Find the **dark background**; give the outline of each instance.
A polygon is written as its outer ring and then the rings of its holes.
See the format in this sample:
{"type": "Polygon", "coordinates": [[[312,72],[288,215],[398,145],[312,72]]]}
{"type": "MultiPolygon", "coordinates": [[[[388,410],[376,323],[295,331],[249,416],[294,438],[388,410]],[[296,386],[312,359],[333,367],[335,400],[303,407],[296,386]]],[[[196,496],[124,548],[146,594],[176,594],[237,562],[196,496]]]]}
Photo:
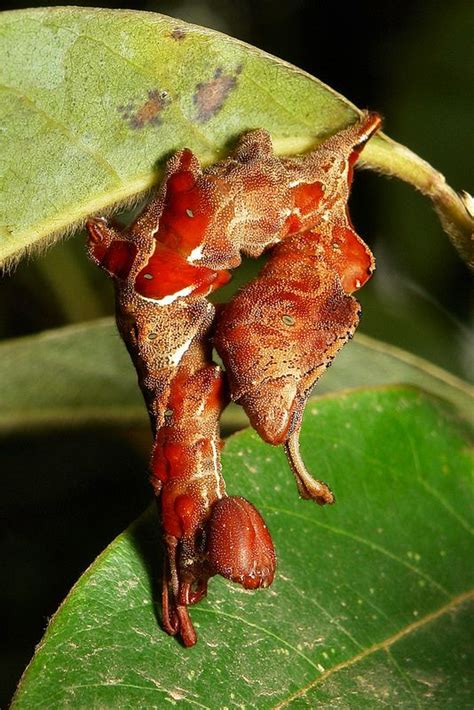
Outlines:
{"type": "MultiPolygon", "coordinates": [[[[428,0],[334,3],[300,0],[170,0],[144,3],[101,3],[101,7],[126,8],[156,11],[221,30],[298,65],[339,91],[360,107],[378,110],[385,118],[385,131],[440,169],[454,188],[471,190],[473,62],[469,47],[474,33],[474,12],[470,0],[452,0],[449,4],[428,0]]],[[[3,574],[0,622],[3,642],[0,659],[0,705],[6,704],[51,615],[78,576],[108,542],[142,511],[151,497],[145,477],[147,437],[135,432],[79,431],[3,438],[0,456],[2,479],[0,546],[3,574]]],[[[364,313],[361,331],[412,351],[466,379],[473,379],[472,297],[468,271],[450,245],[427,201],[406,185],[364,172],[357,175],[350,205],[354,223],[375,252],[378,265],[376,275],[360,295],[364,313]]],[[[113,312],[110,284],[85,258],[81,234],[51,249],[46,255],[21,264],[13,275],[1,279],[0,338],[5,339],[102,316],[113,312]]],[[[6,2],[4,10],[44,4],[6,2]]]]}

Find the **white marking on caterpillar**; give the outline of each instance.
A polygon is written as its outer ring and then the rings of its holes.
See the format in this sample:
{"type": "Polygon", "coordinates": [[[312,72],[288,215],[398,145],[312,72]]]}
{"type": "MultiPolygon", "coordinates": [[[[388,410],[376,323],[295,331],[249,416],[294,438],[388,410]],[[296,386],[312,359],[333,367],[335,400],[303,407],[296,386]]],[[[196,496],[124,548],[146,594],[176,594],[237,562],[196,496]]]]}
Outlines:
{"type": "Polygon", "coordinates": [[[178,366],[182,358],[189,348],[192,342],[194,336],[183,343],[170,357],[170,361],[174,366],[178,366]]]}
{"type": "Polygon", "coordinates": [[[223,494],[222,485],[222,478],[220,473],[219,462],[219,456],[216,443],[215,441],[211,441],[211,445],[213,453],[213,457],[214,471],[216,482],[216,491],[219,498],[221,498],[223,494]]]}
{"type": "Polygon", "coordinates": [[[166,296],[160,299],[158,299],[142,296],[140,297],[149,302],[153,303],[157,305],[164,306],[174,302],[179,298],[188,296],[193,292],[196,287],[194,284],[172,294],[166,296]]]}
{"type": "Polygon", "coordinates": [[[203,253],[203,244],[200,244],[192,250],[188,257],[187,256],[187,261],[188,263],[192,263],[197,260],[201,258],[203,253]]]}

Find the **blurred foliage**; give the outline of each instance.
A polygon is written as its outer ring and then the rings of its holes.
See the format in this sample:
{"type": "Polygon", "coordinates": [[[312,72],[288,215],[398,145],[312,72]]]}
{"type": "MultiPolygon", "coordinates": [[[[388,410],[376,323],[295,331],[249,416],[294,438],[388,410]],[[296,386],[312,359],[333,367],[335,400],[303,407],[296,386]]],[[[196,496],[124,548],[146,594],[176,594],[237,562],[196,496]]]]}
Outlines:
{"type": "MultiPolygon", "coordinates": [[[[473,27],[474,14],[470,3],[459,0],[447,10],[428,2],[404,3],[375,8],[372,3],[361,2],[336,19],[333,9],[301,0],[292,3],[246,2],[167,1],[136,4],[133,9],[155,10],[227,32],[302,66],[361,106],[369,106],[385,115],[385,130],[443,171],[454,188],[469,190],[471,125],[467,95],[472,64],[469,60],[469,32],[473,27]],[[359,34],[357,49],[354,34],[359,34]]],[[[375,250],[378,263],[377,275],[359,296],[365,310],[361,331],[409,349],[465,378],[474,377],[471,361],[474,340],[467,327],[473,313],[468,271],[442,233],[438,221],[425,202],[408,186],[367,174],[358,174],[352,200],[352,212],[356,226],[375,250]]],[[[85,259],[82,250],[83,239],[80,235],[50,250],[45,256],[20,265],[13,277],[4,281],[0,315],[0,337],[8,337],[93,318],[112,312],[111,288],[85,259]]],[[[238,276],[238,284],[249,277],[243,269],[238,276]]],[[[110,7],[126,7],[126,3],[101,3],[110,7]]]]}
{"type": "MultiPolygon", "coordinates": [[[[447,5],[424,0],[349,3],[345,8],[310,0],[185,0],[135,3],[132,8],[157,11],[217,29],[247,41],[304,68],[361,106],[379,110],[385,117],[386,131],[440,169],[454,188],[471,190],[472,115],[469,97],[473,68],[470,51],[474,14],[470,0],[455,0],[447,5]]],[[[1,623],[8,644],[1,657],[2,672],[0,705],[4,705],[47,620],[83,568],[143,507],[149,494],[144,474],[147,449],[131,431],[120,435],[89,431],[43,437],[26,433],[4,442],[1,465],[6,472],[2,502],[2,533],[0,553],[9,569],[9,583],[3,594],[1,623]],[[51,480],[52,470],[64,472],[60,479],[51,480]]],[[[465,378],[473,379],[472,295],[468,271],[444,235],[426,200],[406,186],[365,172],[357,175],[350,207],[355,225],[375,251],[379,268],[360,296],[364,313],[361,331],[413,351],[465,378]]],[[[0,306],[0,338],[8,338],[87,320],[113,312],[111,284],[86,259],[80,234],[39,257],[21,263],[15,272],[2,278],[0,306]]],[[[3,9],[46,5],[42,2],[5,2],[3,9]]],[[[102,7],[130,7],[130,3],[100,2],[102,7]]],[[[244,269],[234,281],[240,283],[246,276],[244,269]]]]}

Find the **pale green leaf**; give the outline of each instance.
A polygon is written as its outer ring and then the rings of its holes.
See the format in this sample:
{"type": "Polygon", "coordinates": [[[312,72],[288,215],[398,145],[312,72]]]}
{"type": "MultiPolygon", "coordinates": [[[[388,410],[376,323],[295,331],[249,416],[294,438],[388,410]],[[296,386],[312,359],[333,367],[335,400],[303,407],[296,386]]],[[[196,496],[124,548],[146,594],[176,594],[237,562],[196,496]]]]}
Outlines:
{"type": "MultiPolygon", "coordinates": [[[[158,14],[131,11],[65,7],[8,12],[0,14],[0,162],[0,261],[12,261],[33,245],[45,243],[81,224],[87,216],[130,202],[159,179],[157,167],[170,152],[187,144],[206,164],[221,158],[234,138],[249,128],[264,127],[271,132],[278,153],[292,153],[311,148],[327,135],[356,120],[360,112],[349,101],[306,73],[232,38],[158,14]]],[[[473,221],[469,206],[445,184],[443,176],[414,154],[382,134],[371,141],[364,154],[364,164],[378,171],[403,178],[432,198],[445,227],[467,260],[471,260],[473,221]]]]}

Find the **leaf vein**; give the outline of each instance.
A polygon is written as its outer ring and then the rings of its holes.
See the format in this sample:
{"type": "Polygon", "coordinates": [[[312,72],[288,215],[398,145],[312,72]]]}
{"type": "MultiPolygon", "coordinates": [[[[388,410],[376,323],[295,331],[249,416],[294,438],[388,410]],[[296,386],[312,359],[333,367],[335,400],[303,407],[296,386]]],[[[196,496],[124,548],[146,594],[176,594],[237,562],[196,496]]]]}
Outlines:
{"type": "Polygon", "coordinates": [[[441,504],[450,515],[463,527],[472,535],[474,531],[469,524],[451,505],[440,492],[430,486],[426,481],[423,475],[417,449],[412,437],[406,428],[405,429],[406,436],[409,442],[419,482],[424,489],[441,504]]]}
{"type": "Polygon", "coordinates": [[[247,626],[254,628],[275,639],[280,643],[290,649],[296,654],[305,660],[310,665],[317,670],[317,666],[311,659],[290,643],[276,634],[264,627],[249,621],[245,618],[216,609],[205,608],[197,606],[193,611],[194,612],[207,613],[228,618],[233,619],[247,626]]]}
{"type": "Polygon", "coordinates": [[[27,95],[14,87],[3,84],[1,84],[0,89],[6,92],[10,92],[26,103],[34,111],[43,117],[50,125],[55,126],[66,136],[70,142],[92,157],[98,165],[111,175],[116,182],[121,186],[122,180],[120,176],[114,168],[105,157],[101,155],[83,142],[81,138],[75,134],[63,123],[39,106],[27,95]]]}
{"type": "Polygon", "coordinates": [[[268,510],[298,518],[306,522],[326,529],[336,534],[342,535],[361,543],[367,546],[373,550],[390,558],[409,569],[414,573],[422,578],[440,591],[445,596],[449,598],[450,594],[445,588],[425,572],[399,557],[390,551],[383,547],[349,531],[326,524],[302,514],[268,505],[262,506],[268,510]]]}
{"type": "MultiPolygon", "coordinates": [[[[60,30],[66,30],[78,38],[82,39],[86,39],[104,49],[114,56],[120,59],[126,64],[130,66],[137,73],[146,79],[151,79],[155,84],[159,78],[155,73],[149,71],[142,65],[135,63],[129,58],[125,56],[102,40],[84,32],[78,33],[67,27],[61,26],[60,30]]],[[[205,133],[198,128],[189,118],[185,116],[179,103],[173,103],[174,106],[193,133],[211,150],[214,156],[218,151],[217,146],[209,140],[205,133]]]]}
{"type": "Polygon", "coordinates": [[[369,656],[379,651],[388,651],[393,645],[406,636],[424,626],[436,620],[442,616],[454,610],[458,607],[469,601],[474,600],[474,590],[470,590],[454,597],[446,604],[403,628],[391,636],[371,646],[360,653],[338,664],[321,674],[308,684],[291,695],[279,702],[272,710],[280,710],[289,705],[292,701],[305,695],[316,686],[320,684],[330,677],[342,670],[348,668],[369,656]]]}
{"type": "Polygon", "coordinates": [[[302,597],[307,605],[308,601],[312,604],[321,612],[345,635],[346,635],[355,646],[361,649],[363,648],[362,644],[357,641],[347,629],[331,614],[323,606],[317,602],[315,598],[311,596],[309,597],[300,590],[297,585],[293,584],[291,581],[287,581],[287,585],[291,586],[296,596],[302,597]]]}
{"type": "Polygon", "coordinates": [[[413,685],[409,676],[400,665],[393,655],[389,647],[384,649],[390,662],[398,672],[400,676],[404,681],[410,693],[413,697],[418,708],[421,707],[418,697],[414,689],[413,685]]]}
{"type": "MultiPolygon", "coordinates": [[[[152,687],[120,682],[109,682],[107,683],[90,683],[69,685],[61,690],[64,691],[73,691],[77,689],[90,688],[109,688],[114,689],[118,687],[125,688],[129,688],[144,691],[159,692],[169,696],[173,697],[172,692],[164,688],[160,688],[154,683],[152,687]]],[[[182,699],[189,703],[197,706],[206,710],[212,710],[209,706],[200,703],[188,697],[182,699]]]]}

